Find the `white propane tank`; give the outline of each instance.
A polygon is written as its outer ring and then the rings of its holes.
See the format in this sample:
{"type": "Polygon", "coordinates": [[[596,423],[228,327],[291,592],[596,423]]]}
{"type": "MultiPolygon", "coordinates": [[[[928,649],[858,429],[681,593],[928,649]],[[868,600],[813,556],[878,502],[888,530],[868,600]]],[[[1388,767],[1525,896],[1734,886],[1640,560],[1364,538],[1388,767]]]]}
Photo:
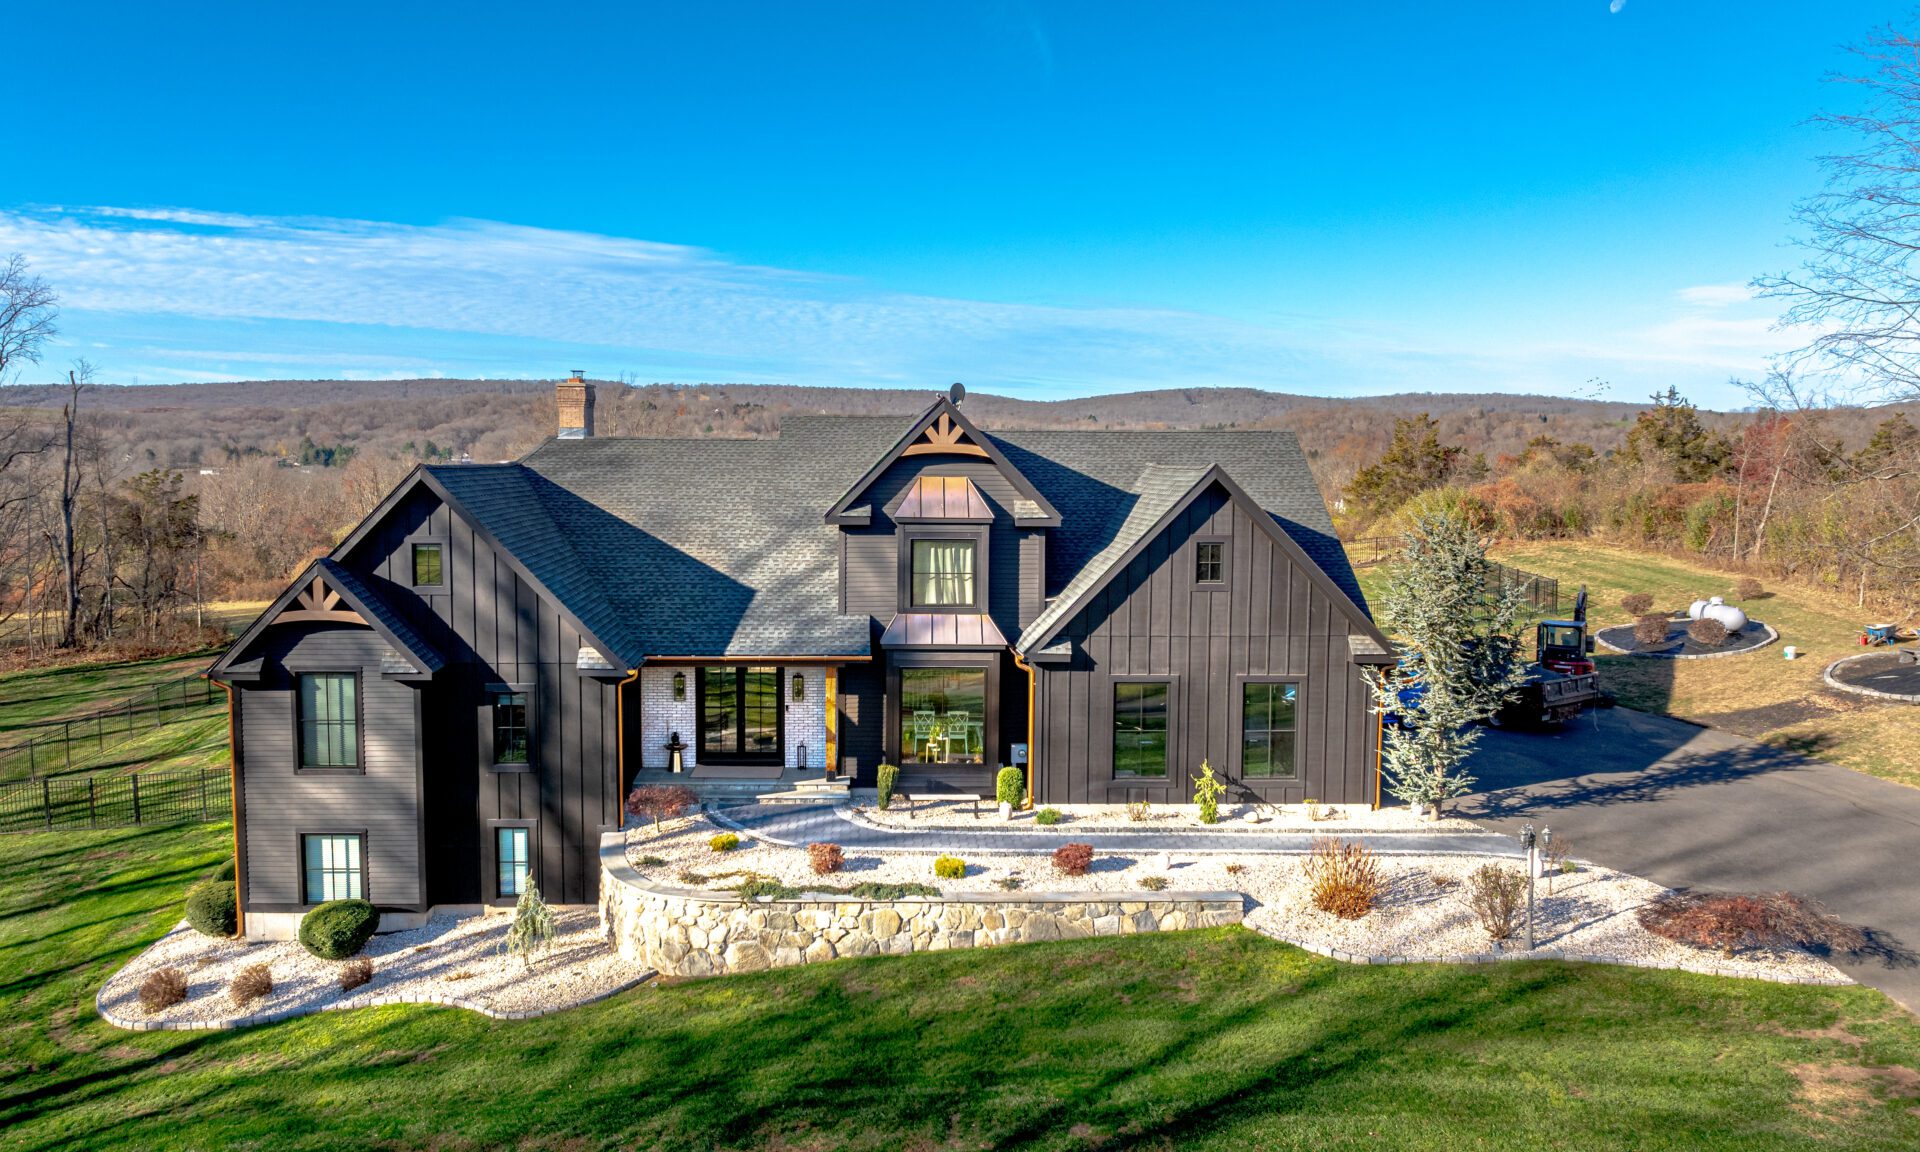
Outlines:
{"type": "Polygon", "coordinates": [[[1729,635],[1737,634],[1747,625],[1748,618],[1742,609],[1721,603],[1715,603],[1709,605],[1703,612],[1703,618],[1715,620],[1722,624],[1729,635]]]}
{"type": "Polygon", "coordinates": [[[1690,606],[1688,610],[1688,615],[1690,619],[1700,619],[1705,609],[1709,606],[1709,602],[1704,599],[1697,599],[1690,606]]]}

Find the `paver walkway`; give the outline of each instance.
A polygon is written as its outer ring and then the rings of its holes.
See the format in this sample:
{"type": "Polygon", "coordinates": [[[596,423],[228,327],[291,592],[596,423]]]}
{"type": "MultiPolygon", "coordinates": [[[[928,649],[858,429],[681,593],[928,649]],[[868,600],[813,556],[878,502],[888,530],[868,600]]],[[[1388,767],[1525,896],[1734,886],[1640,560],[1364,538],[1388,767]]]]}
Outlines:
{"type": "MultiPolygon", "coordinates": [[[[1309,853],[1316,834],[1219,830],[1116,831],[1076,828],[1070,824],[1048,829],[994,827],[998,817],[982,817],[982,829],[884,829],[851,820],[840,805],[763,804],[747,803],[709,809],[718,820],[769,842],[791,846],[826,840],[846,848],[978,855],[1047,852],[1070,842],[1090,843],[1102,851],[1209,853],[1309,853]]],[[[1474,832],[1370,832],[1345,834],[1343,838],[1363,841],[1371,850],[1383,854],[1520,856],[1518,844],[1511,836],[1474,832]]]]}

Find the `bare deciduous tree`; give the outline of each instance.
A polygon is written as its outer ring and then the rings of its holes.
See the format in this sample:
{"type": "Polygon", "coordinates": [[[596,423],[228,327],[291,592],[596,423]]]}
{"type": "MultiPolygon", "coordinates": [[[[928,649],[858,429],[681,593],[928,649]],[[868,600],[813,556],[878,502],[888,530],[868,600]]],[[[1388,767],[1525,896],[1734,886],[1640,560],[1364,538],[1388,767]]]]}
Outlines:
{"type": "Polygon", "coordinates": [[[25,258],[16,252],[0,262],[0,385],[27,363],[38,363],[44,342],[57,333],[58,297],[42,278],[30,273],[25,258]]]}

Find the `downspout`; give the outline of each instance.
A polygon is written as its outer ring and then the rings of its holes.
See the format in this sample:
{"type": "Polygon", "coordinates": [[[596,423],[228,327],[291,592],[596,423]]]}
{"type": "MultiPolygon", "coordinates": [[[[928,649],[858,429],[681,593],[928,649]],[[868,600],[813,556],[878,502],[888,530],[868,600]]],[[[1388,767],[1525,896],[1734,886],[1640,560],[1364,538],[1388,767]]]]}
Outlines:
{"type": "Polygon", "coordinates": [[[1027,789],[1025,809],[1031,810],[1035,802],[1034,782],[1036,751],[1034,739],[1037,673],[1021,656],[1018,651],[1010,646],[1010,652],[1016,667],[1025,672],[1028,678],[1027,761],[1027,789]]]}
{"type": "Polygon", "coordinates": [[[245,939],[244,911],[246,887],[244,857],[241,848],[241,802],[233,690],[230,684],[213,679],[209,674],[202,674],[206,679],[222,688],[227,698],[230,784],[230,813],[232,828],[234,863],[236,938],[245,939]]]}
{"type": "Polygon", "coordinates": [[[1376,739],[1375,762],[1376,767],[1375,794],[1373,805],[1374,810],[1379,810],[1382,804],[1383,770],[1384,711],[1376,709],[1376,739]]]}
{"type": "Polygon", "coordinates": [[[629,778],[626,770],[624,706],[625,687],[637,681],[640,672],[639,668],[632,668],[624,679],[616,682],[616,738],[617,788],[619,794],[616,799],[618,811],[617,827],[624,829],[626,816],[625,803],[626,795],[625,786],[629,778]]]}

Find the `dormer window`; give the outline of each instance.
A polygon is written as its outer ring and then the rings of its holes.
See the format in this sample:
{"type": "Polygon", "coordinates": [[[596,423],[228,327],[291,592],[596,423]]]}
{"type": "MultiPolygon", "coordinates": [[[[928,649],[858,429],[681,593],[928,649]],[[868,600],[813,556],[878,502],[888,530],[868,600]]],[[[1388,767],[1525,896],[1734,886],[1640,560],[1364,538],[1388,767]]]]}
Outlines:
{"type": "Polygon", "coordinates": [[[910,601],[912,607],[971,607],[976,605],[976,577],[977,541],[972,539],[916,539],[911,542],[910,601]]]}

